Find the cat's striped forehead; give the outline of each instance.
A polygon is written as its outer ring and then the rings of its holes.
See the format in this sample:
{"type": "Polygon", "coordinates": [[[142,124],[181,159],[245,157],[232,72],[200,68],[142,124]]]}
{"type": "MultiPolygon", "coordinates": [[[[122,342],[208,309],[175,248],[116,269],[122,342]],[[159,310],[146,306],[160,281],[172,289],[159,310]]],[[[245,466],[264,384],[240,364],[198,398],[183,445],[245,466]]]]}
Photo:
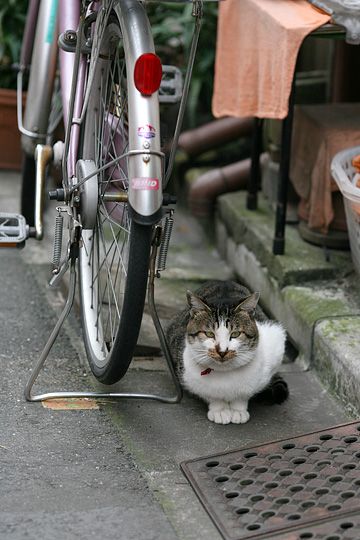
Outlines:
{"type": "Polygon", "coordinates": [[[218,326],[223,323],[223,324],[228,325],[234,318],[234,310],[227,306],[218,305],[220,306],[208,306],[208,310],[197,310],[192,313],[191,318],[196,324],[201,325],[207,325],[218,326]]]}
{"type": "Polygon", "coordinates": [[[208,310],[199,310],[194,312],[190,317],[187,329],[188,333],[191,334],[208,330],[216,330],[220,328],[220,326],[225,326],[230,331],[236,330],[243,331],[247,334],[253,336],[257,335],[257,326],[252,316],[248,312],[242,311],[235,312],[235,308],[232,306],[226,306],[221,305],[217,306],[213,306],[208,310]]]}

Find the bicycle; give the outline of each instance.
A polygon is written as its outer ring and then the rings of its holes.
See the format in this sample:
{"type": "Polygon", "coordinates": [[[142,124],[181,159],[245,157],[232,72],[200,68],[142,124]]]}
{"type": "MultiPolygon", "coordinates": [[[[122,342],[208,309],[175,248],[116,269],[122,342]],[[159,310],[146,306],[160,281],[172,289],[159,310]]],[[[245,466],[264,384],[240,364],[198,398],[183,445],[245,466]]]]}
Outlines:
{"type": "MultiPolygon", "coordinates": [[[[77,260],[78,264],[81,314],[85,347],[90,367],[96,378],[104,384],[113,384],[124,376],[132,359],[140,328],[146,294],[150,264],[149,300],[156,329],[177,389],[175,398],[159,398],[163,401],[180,401],[181,393],[155,308],[153,297],[154,277],[164,269],[173,220],[174,198],[164,192],[172,171],[177,142],[180,132],[203,13],[203,0],[170,0],[191,2],[195,24],[185,79],[182,89],[180,70],[172,66],[163,66],[156,54],[146,10],[147,0],[83,0],[78,2],[63,0],[30,0],[18,78],[18,120],[24,154],[22,210],[28,222],[21,215],[0,221],[3,242],[10,238],[13,244],[22,245],[29,235],[41,240],[43,233],[43,197],[47,164],[54,162],[62,165],[63,187],[51,191],[50,198],[59,202],[56,218],[52,285],[56,285],[70,266],[69,297],[57,325],[47,343],[25,391],[26,398],[32,401],[73,394],[67,392],[31,397],[31,388],[72,306],[75,290],[77,260]],[[161,101],[169,103],[181,102],[170,152],[166,157],[161,145],[159,105],[161,101]],[[31,64],[26,111],[22,117],[22,80],[28,64],[31,64]],[[61,258],[64,214],[67,218],[68,239],[65,257],[61,258]],[[65,142],[54,141],[54,133],[62,117],[65,129],[65,142]]],[[[135,394],[126,397],[159,397],[135,394]]]]}

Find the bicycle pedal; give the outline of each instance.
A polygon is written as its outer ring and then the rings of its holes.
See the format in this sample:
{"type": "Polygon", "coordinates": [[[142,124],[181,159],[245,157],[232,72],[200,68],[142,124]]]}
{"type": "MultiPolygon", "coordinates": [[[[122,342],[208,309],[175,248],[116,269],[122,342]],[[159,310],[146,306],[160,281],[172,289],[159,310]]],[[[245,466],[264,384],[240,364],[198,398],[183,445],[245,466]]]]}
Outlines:
{"type": "Polygon", "coordinates": [[[21,214],[0,213],[0,248],[22,248],[25,246],[25,242],[29,235],[29,227],[27,226],[25,218],[21,214]]]}
{"type": "Polygon", "coordinates": [[[163,72],[161,84],[159,90],[159,103],[174,104],[178,103],[181,99],[182,95],[183,83],[181,71],[177,67],[169,65],[162,65],[162,72],[163,72]]]}

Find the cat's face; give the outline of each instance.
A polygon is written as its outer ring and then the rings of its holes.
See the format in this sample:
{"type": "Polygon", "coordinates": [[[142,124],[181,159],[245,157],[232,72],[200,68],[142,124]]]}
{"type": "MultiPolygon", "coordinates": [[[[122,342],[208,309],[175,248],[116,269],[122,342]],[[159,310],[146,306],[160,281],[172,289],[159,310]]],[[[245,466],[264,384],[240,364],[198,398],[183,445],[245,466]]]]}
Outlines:
{"type": "Polygon", "coordinates": [[[253,357],[258,341],[258,330],[253,315],[259,296],[255,293],[244,300],[238,306],[231,308],[224,306],[220,306],[216,308],[211,308],[200,299],[191,293],[188,293],[188,300],[190,307],[190,318],[187,328],[187,340],[194,353],[194,357],[200,366],[225,371],[246,365],[253,357]]]}

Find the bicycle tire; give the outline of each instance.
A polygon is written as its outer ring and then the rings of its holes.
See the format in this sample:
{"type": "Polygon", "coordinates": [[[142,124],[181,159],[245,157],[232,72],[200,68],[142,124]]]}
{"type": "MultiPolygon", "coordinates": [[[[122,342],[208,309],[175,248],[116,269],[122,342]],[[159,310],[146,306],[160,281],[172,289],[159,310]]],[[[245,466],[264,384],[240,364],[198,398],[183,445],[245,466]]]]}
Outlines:
{"type": "MultiPolygon", "coordinates": [[[[149,259],[153,225],[142,225],[131,220],[128,203],[105,203],[103,195],[110,189],[126,191],[128,186],[127,167],[127,157],[115,167],[101,172],[96,177],[97,200],[96,215],[90,228],[83,228],[79,257],[79,275],[81,315],[85,348],[89,364],[94,376],[103,384],[113,384],[124,376],[132,359],[141,324],[147,286],[149,259]]],[[[92,79],[85,125],[82,135],[82,164],[94,162],[96,170],[105,164],[107,156],[122,155],[128,148],[130,131],[135,128],[127,111],[128,92],[132,90],[125,74],[127,50],[121,48],[121,25],[118,13],[112,12],[107,20],[99,48],[100,52],[92,79]],[[117,143],[112,134],[113,124],[116,123],[117,143]]],[[[84,183],[87,202],[94,197],[95,187],[84,183]]],[[[82,208],[82,219],[88,222],[92,207],[91,203],[82,208]]]]}

